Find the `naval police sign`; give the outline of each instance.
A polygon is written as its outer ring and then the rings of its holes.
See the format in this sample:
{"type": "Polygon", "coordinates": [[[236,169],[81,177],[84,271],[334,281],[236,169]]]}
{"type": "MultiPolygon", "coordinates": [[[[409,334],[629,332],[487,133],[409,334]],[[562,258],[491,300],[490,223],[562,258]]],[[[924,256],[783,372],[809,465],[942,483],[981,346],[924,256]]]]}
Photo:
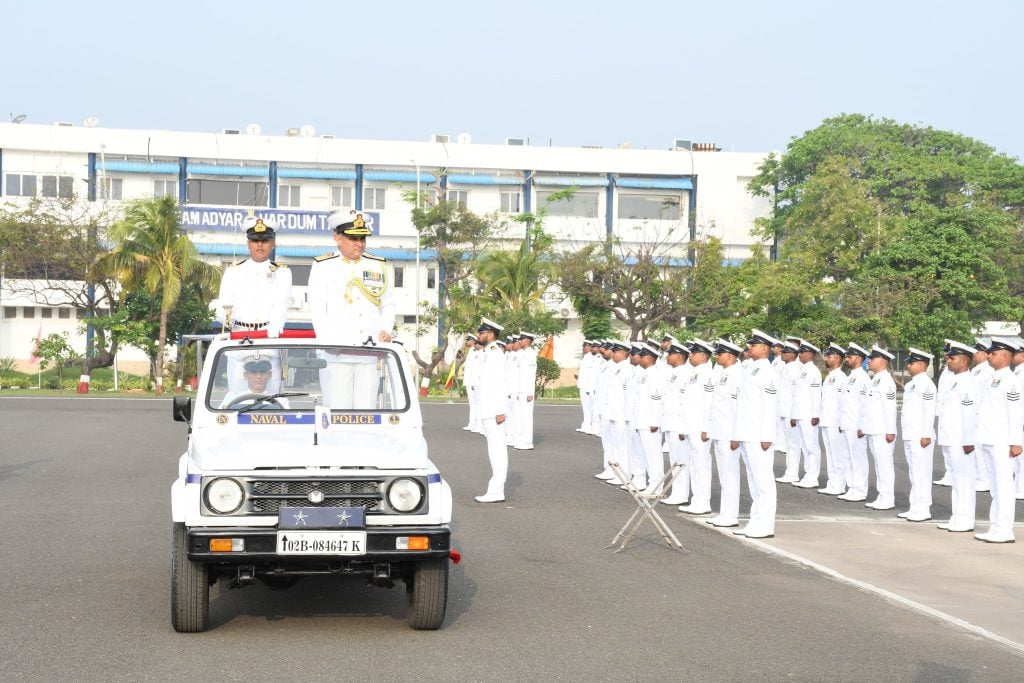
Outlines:
{"type": "MultiPolygon", "coordinates": [[[[285,233],[325,234],[329,232],[326,219],[332,214],[328,211],[304,211],[260,208],[254,209],[245,209],[197,206],[186,206],[181,209],[181,224],[184,229],[192,231],[232,231],[241,230],[246,220],[252,215],[258,218],[268,219],[274,224],[276,232],[285,233]]],[[[374,235],[379,234],[380,218],[378,212],[361,212],[366,216],[373,219],[367,222],[374,235]]]]}

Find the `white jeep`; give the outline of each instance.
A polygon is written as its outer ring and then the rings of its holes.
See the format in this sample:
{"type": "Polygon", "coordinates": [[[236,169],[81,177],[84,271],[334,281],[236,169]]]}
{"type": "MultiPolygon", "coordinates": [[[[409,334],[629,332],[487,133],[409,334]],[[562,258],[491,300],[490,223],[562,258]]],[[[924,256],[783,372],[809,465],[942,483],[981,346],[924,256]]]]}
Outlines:
{"type": "Polygon", "coordinates": [[[172,625],[178,632],[199,632],[208,628],[209,588],[220,579],[231,587],[248,586],[258,579],[275,587],[288,587],[303,576],[364,574],[370,583],[390,588],[398,578],[406,585],[408,621],[413,629],[440,629],[447,610],[448,562],[459,557],[450,549],[451,491],[428,456],[420,409],[404,350],[399,344],[336,346],[318,342],[310,330],[285,330],[280,338],[268,339],[262,332],[215,334],[199,339],[200,378],[195,401],[183,395],[173,398],[173,418],[189,424],[188,448],[180,460],[178,477],[172,486],[172,625]]]}

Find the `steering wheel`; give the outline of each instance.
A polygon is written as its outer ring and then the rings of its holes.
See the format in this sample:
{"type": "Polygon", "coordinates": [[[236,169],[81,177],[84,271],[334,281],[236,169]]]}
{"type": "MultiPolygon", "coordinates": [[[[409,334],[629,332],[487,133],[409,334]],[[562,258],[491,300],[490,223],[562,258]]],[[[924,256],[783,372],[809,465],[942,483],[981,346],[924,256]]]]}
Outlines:
{"type": "Polygon", "coordinates": [[[268,394],[256,393],[245,393],[234,398],[227,407],[229,409],[245,407],[242,404],[247,401],[253,401],[252,405],[263,404],[274,410],[283,410],[284,408],[276,398],[271,398],[268,394]]]}

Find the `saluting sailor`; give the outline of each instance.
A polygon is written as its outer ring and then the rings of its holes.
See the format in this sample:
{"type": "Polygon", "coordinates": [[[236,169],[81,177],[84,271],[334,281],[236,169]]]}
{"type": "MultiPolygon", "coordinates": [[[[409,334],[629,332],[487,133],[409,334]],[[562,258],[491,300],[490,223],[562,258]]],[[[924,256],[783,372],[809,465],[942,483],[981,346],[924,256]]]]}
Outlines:
{"type": "Polygon", "coordinates": [[[847,479],[849,467],[849,456],[846,440],[840,430],[840,392],[847,378],[842,370],[845,349],[831,342],[823,353],[828,373],[822,383],[821,392],[820,426],[825,446],[827,479],[826,486],[817,492],[829,495],[837,495],[845,493],[847,486],[847,479]]]}
{"type": "Polygon", "coordinates": [[[875,466],[877,496],[875,500],[864,505],[877,510],[891,510],[894,506],[894,467],[893,456],[895,445],[897,422],[896,385],[889,371],[889,366],[894,357],[892,353],[876,344],[872,346],[869,358],[869,368],[875,373],[867,392],[859,434],[863,434],[867,439],[875,466]]]}
{"type": "Polygon", "coordinates": [[[910,509],[897,515],[913,522],[931,520],[931,489],[935,433],[934,429],[936,409],[936,386],[927,374],[933,355],[910,346],[906,367],[911,380],[905,384],[901,417],[901,429],[910,482],[910,509]]]}
{"type": "MultiPolygon", "coordinates": [[[[211,304],[217,320],[234,331],[250,331],[265,330],[268,337],[277,338],[283,329],[291,301],[292,274],[287,267],[270,260],[276,243],[274,225],[272,220],[253,216],[246,220],[246,234],[249,257],[227,268],[222,277],[218,298],[211,304]]],[[[236,393],[244,391],[245,384],[240,363],[235,356],[229,356],[228,375],[229,391],[236,393]]],[[[271,355],[272,373],[267,389],[271,394],[280,391],[281,375],[280,359],[276,353],[271,355]]]]}
{"type": "MultiPolygon", "coordinates": [[[[372,220],[361,213],[354,211],[332,213],[326,221],[331,230],[338,249],[315,258],[309,275],[308,298],[312,321],[319,343],[343,345],[360,345],[391,341],[395,318],[391,278],[385,259],[366,253],[366,237],[372,233],[372,220]]],[[[373,404],[372,397],[377,385],[376,360],[368,357],[362,362],[351,355],[328,351],[322,354],[328,365],[321,373],[321,384],[325,405],[335,409],[366,408],[373,404]]]]}
{"type": "Polygon", "coordinates": [[[975,534],[976,539],[991,543],[1009,543],[1015,540],[1013,528],[1015,512],[1014,485],[1012,475],[1013,461],[1021,456],[1024,439],[1024,410],[1021,397],[1021,383],[1010,367],[1014,346],[1009,341],[993,338],[989,350],[989,361],[994,371],[981,396],[976,434],[981,443],[981,449],[987,468],[992,498],[990,510],[990,525],[987,532],[975,534]]]}
{"type": "Polygon", "coordinates": [[[967,345],[950,340],[946,348],[947,365],[951,378],[941,396],[942,403],[938,418],[937,441],[949,466],[952,489],[951,498],[951,516],[947,522],[938,523],[938,528],[953,532],[969,532],[975,530],[976,496],[975,434],[978,406],[978,391],[976,383],[969,370],[974,350],[967,345]]]}

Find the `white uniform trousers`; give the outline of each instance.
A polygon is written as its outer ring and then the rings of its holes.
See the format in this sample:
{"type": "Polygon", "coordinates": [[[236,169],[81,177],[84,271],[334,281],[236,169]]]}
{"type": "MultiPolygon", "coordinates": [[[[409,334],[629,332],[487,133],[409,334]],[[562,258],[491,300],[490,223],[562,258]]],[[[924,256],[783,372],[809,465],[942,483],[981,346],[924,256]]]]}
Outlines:
{"type": "Polygon", "coordinates": [[[630,466],[628,436],[625,422],[621,420],[616,421],[609,421],[608,431],[610,439],[610,452],[607,459],[612,462],[617,462],[627,476],[631,478],[633,473],[630,466]]]}
{"type": "Polygon", "coordinates": [[[844,434],[840,432],[838,426],[821,427],[825,447],[827,478],[826,488],[835,491],[845,491],[847,487],[847,480],[850,463],[847,441],[844,434]]]}
{"type": "Polygon", "coordinates": [[[974,452],[966,454],[961,446],[941,446],[945,460],[950,463],[952,486],[950,527],[957,530],[973,530],[975,525],[976,503],[976,460],[974,452]]]}
{"type": "Polygon", "coordinates": [[[612,432],[612,421],[599,417],[602,459],[601,464],[602,470],[608,469],[608,463],[613,462],[617,460],[614,447],[614,438],[612,432]]]}
{"type": "Polygon", "coordinates": [[[796,429],[800,431],[801,447],[803,451],[804,475],[803,480],[819,482],[821,465],[821,451],[819,437],[819,430],[816,425],[812,425],[810,419],[798,420],[796,429]]]}
{"type": "Polygon", "coordinates": [[[534,424],[534,409],[535,401],[527,401],[527,394],[519,394],[519,404],[518,437],[516,441],[516,446],[533,448],[534,424]]]}
{"type": "Polygon", "coordinates": [[[377,369],[376,363],[348,363],[332,362],[328,360],[326,366],[320,370],[321,391],[324,405],[334,409],[350,409],[373,410],[378,406],[378,393],[380,378],[377,369]]]}
{"type": "Polygon", "coordinates": [[[990,445],[982,445],[983,456],[988,470],[988,482],[991,493],[991,503],[989,516],[990,526],[987,533],[1000,540],[1014,538],[1013,526],[1015,515],[1015,506],[1014,485],[1012,475],[1013,462],[1009,455],[1009,447],[1005,445],[994,446],[990,445]]]}
{"type": "Polygon", "coordinates": [[[760,442],[742,442],[739,450],[745,465],[748,484],[752,500],[749,522],[745,529],[749,533],[759,535],[769,535],[774,534],[777,499],[776,485],[773,468],[774,458],[774,449],[762,450],[760,442]]]}
{"type": "Polygon", "coordinates": [[[516,445],[518,437],[519,413],[519,407],[518,394],[510,394],[507,399],[506,420],[504,424],[506,435],[506,440],[509,445],[516,445]]]}
{"type": "Polygon", "coordinates": [[[628,471],[631,477],[643,477],[646,472],[646,463],[643,446],[636,428],[632,421],[625,421],[626,445],[628,455],[629,465],[628,471]]]}
{"type": "Polygon", "coordinates": [[[481,420],[487,443],[487,451],[492,473],[491,477],[488,483],[486,495],[504,496],[504,489],[507,477],[508,463],[508,455],[504,425],[498,424],[495,417],[493,416],[481,420]]]}
{"type": "Polygon", "coordinates": [[[469,415],[466,427],[473,431],[480,431],[479,419],[477,415],[478,403],[476,387],[466,385],[467,399],[469,406],[469,415]]]}
{"type": "Polygon", "coordinates": [[[982,444],[975,444],[976,447],[974,453],[975,457],[976,475],[976,488],[981,489],[987,489],[989,486],[989,476],[987,462],[983,454],[982,448],[982,444]]]}
{"type": "Polygon", "coordinates": [[[848,492],[860,498],[866,497],[869,489],[869,467],[867,451],[868,436],[858,437],[856,429],[846,430],[842,433],[846,441],[850,465],[847,477],[848,492]]]}
{"type": "Polygon", "coordinates": [[[932,492],[934,446],[922,447],[919,439],[903,440],[905,456],[907,461],[910,484],[909,501],[909,511],[912,516],[930,516],[930,510],[932,502],[932,492]]]}
{"type": "Polygon", "coordinates": [[[683,504],[690,500],[691,464],[689,458],[690,453],[685,441],[679,439],[679,433],[673,431],[663,432],[669,451],[669,463],[674,464],[683,464],[684,468],[672,485],[672,492],[668,500],[675,504],[683,504]]]}
{"type": "Polygon", "coordinates": [[[780,417],[777,424],[776,437],[774,443],[775,449],[784,453],[788,453],[788,440],[787,436],[788,430],[788,418],[782,418],[780,417]]]}
{"type": "Polygon", "coordinates": [[[1013,469],[1015,484],[1015,498],[1019,500],[1024,499],[1024,455],[1023,455],[1013,459],[1013,469]]]}
{"type": "Polygon", "coordinates": [[[644,457],[644,470],[647,476],[647,486],[649,487],[660,481],[663,477],[665,472],[664,461],[664,456],[662,452],[662,445],[663,437],[662,432],[658,430],[652,433],[648,427],[637,430],[644,457]]]}
{"type": "Polygon", "coordinates": [[[710,509],[712,473],[711,441],[702,441],[700,432],[686,435],[686,439],[682,442],[688,454],[690,474],[689,479],[692,495],[690,502],[691,508],[710,509]]]}
{"type": "Polygon", "coordinates": [[[585,391],[580,393],[581,404],[583,415],[580,429],[585,433],[593,433],[594,393],[585,391]]]}
{"type": "Polygon", "coordinates": [[[894,463],[893,459],[895,440],[891,443],[887,443],[884,434],[870,435],[865,434],[865,438],[868,442],[875,467],[877,496],[876,501],[884,507],[894,506],[894,463]]]}
{"type": "Polygon", "coordinates": [[[952,468],[953,466],[945,449],[939,448],[942,453],[943,461],[944,468],[942,477],[939,479],[950,481],[952,476],[952,468]]]}
{"type": "Polygon", "coordinates": [[[786,456],[786,468],[783,476],[794,481],[798,481],[800,477],[800,466],[802,451],[803,437],[798,423],[795,427],[790,425],[790,418],[785,418],[786,441],[787,445],[786,456]]]}
{"type": "Polygon", "coordinates": [[[740,479],[739,465],[741,448],[730,450],[730,440],[714,440],[714,452],[721,488],[721,496],[718,516],[722,524],[736,523],[738,519],[739,509],[740,479]]]}

